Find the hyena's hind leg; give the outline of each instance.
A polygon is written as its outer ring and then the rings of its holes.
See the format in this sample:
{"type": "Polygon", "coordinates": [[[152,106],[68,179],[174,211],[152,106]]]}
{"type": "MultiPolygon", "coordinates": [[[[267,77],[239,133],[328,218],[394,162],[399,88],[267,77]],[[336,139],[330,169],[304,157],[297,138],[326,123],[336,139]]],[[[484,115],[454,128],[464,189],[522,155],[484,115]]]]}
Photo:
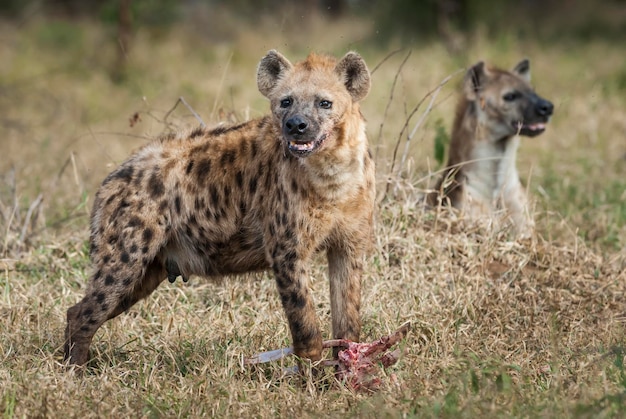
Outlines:
{"type": "Polygon", "coordinates": [[[127,310],[138,301],[152,293],[167,276],[167,272],[161,259],[157,257],[146,266],[140,262],[130,268],[118,269],[111,269],[106,266],[97,271],[91,279],[85,296],[79,303],[68,309],[65,336],[65,359],[71,364],[84,365],[88,360],[88,352],[93,337],[96,332],[106,321],[115,317],[127,310]]]}

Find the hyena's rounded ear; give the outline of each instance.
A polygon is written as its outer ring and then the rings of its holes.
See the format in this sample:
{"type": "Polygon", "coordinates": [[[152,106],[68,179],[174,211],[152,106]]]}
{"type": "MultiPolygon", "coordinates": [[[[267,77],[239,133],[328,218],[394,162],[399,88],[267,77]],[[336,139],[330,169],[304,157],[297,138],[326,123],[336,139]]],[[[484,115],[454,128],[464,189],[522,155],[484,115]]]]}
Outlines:
{"type": "Polygon", "coordinates": [[[512,72],[529,83],[531,79],[530,62],[528,59],[524,59],[518,63],[513,69],[512,72]]]}
{"type": "Polygon", "coordinates": [[[334,71],[340,76],[352,98],[355,102],[359,101],[366,97],[369,92],[371,83],[370,74],[366,64],[362,57],[357,52],[348,52],[337,64],[334,71]]]}
{"type": "Polygon", "coordinates": [[[257,71],[257,83],[259,91],[267,98],[282,76],[294,66],[282,55],[277,50],[270,50],[264,58],[259,63],[257,71]]]}
{"type": "Polygon", "coordinates": [[[485,63],[481,61],[476,64],[469,69],[466,74],[464,80],[464,91],[466,96],[468,100],[475,100],[479,98],[479,93],[483,88],[488,78],[489,74],[488,70],[485,65],[485,63]]]}

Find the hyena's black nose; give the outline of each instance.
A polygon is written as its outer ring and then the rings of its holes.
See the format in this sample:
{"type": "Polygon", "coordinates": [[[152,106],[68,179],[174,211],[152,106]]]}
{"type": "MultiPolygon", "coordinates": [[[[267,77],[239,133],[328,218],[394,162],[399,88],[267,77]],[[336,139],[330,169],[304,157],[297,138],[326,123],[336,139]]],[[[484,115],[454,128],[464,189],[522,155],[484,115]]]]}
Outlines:
{"type": "Polygon", "coordinates": [[[285,126],[289,135],[297,136],[302,135],[306,132],[308,127],[308,123],[300,116],[297,115],[292,117],[286,121],[285,126]]]}
{"type": "Polygon", "coordinates": [[[539,115],[544,116],[548,116],[552,115],[554,106],[551,102],[543,99],[541,99],[537,102],[536,107],[536,111],[539,115]]]}

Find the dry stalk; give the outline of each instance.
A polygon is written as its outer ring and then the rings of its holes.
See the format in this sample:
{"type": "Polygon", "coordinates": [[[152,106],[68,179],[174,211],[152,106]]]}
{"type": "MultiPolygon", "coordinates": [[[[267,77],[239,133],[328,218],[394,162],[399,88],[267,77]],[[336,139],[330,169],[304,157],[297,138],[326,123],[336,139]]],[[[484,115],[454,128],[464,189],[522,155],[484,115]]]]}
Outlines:
{"type": "Polygon", "coordinates": [[[394,94],[397,82],[402,69],[407,61],[411,54],[411,50],[409,52],[401,63],[396,72],[392,85],[388,101],[383,115],[383,119],[380,125],[377,139],[376,144],[375,156],[374,158],[376,163],[378,163],[378,153],[380,148],[383,128],[388,115],[389,110],[394,98],[394,94]]]}
{"type": "Polygon", "coordinates": [[[199,122],[202,128],[206,128],[206,125],[198,113],[196,113],[194,109],[188,104],[182,96],[180,96],[173,106],[165,115],[162,121],[159,121],[169,126],[167,119],[171,113],[175,110],[179,103],[182,103],[193,115],[199,122]]]}

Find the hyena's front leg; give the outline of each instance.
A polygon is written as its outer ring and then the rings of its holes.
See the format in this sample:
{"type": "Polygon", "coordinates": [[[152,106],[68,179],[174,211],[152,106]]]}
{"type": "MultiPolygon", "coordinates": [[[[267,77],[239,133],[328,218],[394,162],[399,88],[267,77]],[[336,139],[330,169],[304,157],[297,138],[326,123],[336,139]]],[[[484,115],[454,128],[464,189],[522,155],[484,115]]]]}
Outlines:
{"type": "Polygon", "coordinates": [[[333,246],[327,252],[329,266],[331,311],[333,335],[333,339],[346,339],[357,342],[359,341],[361,325],[360,313],[361,293],[361,277],[363,269],[363,252],[359,252],[350,246],[333,246]]]}
{"type": "Polygon", "coordinates": [[[300,357],[316,361],[321,359],[322,345],[322,338],[318,325],[313,302],[308,286],[306,262],[299,257],[296,250],[287,250],[282,254],[274,254],[272,266],[281,300],[289,325],[295,354],[300,357]]]}

